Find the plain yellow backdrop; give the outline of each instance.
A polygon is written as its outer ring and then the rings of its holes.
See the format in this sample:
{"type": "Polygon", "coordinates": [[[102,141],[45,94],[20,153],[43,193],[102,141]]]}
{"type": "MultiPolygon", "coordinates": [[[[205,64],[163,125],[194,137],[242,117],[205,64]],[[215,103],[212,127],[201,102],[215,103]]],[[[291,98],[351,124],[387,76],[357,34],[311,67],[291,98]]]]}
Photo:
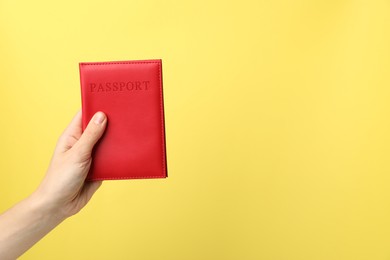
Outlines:
{"type": "Polygon", "coordinates": [[[151,180],[107,181],[83,211],[64,222],[25,254],[21,259],[102,259],[177,260],[188,259],[287,260],[390,259],[390,2],[386,0],[273,1],[249,0],[234,1],[112,0],[25,1],[0,0],[0,212],[5,210],[30,194],[37,186],[45,173],[58,137],[81,106],[78,62],[162,58],[163,66],[168,172],[168,179],[151,180]]]}

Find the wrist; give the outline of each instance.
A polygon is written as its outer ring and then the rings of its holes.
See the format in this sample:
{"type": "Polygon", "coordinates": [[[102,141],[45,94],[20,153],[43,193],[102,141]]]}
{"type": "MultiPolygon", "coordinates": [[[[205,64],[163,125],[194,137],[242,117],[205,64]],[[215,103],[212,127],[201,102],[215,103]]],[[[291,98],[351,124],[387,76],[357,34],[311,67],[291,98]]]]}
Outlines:
{"type": "Polygon", "coordinates": [[[42,194],[38,191],[34,191],[28,198],[25,199],[29,201],[28,204],[31,205],[31,210],[35,212],[40,218],[54,225],[57,225],[63,221],[67,218],[55,204],[51,202],[42,194]]]}

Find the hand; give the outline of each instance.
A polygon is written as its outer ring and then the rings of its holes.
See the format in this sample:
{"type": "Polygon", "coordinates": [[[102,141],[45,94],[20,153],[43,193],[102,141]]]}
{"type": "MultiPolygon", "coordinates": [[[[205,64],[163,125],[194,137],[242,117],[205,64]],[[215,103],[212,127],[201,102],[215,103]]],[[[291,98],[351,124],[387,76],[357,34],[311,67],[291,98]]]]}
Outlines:
{"type": "Polygon", "coordinates": [[[52,158],[46,174],[43,180],[35,192],[0,215],[0,259],[15,259],[31,247],[44,236],[68,217],[73,215],[80,211],[88,202],[101,184],[101,182],[85,182],[92,160],[91,155],[93,147],[102,136],[107,124],[107,119],[103,112],[96,113],[82,134],[81,115],[79,111],[70,124],[59,138],[52,158]]]}
{"type": "Polygon", "coordinates": [[[85,206],[102,183],[101,181],[85,182],[92,160],[91,154],[94,146],[104,133],[107,121],[105,114],[101,112],[96,113],[89,123],[84,132],[82,134],[81,115],[81,111],[79,111],[59,138],[52,158],[46,174],[43,180],[34,194],[40,198],[46,206],[48,210],[59,217],[64,219],[77,213],[85,206]]]}

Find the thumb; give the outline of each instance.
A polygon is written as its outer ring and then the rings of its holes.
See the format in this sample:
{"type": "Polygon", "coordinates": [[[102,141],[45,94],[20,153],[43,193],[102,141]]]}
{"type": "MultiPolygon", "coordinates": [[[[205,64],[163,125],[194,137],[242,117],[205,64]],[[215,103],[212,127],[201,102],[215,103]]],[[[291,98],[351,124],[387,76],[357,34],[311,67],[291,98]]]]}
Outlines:
{"type": "Polygon", "coordinates": [[[80,138],[74,146],[75,150],[78,150],[79,155],[82,157],[86,156],[89,157],[91,153],[94,146],[101,137],[103,134],[106,127],[107,118],[105,114],[102,112],[97,112],[92,118],[87,126],[84,131],[80,138]]]}

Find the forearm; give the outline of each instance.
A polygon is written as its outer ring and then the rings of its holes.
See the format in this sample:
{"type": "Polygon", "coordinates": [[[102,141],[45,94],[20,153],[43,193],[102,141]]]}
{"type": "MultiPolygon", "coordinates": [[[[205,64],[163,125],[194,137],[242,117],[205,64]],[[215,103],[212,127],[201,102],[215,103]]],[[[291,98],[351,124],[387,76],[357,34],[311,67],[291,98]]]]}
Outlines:
{"type": "Polygon", "coordinates": [[[41,197],[34,193],[11,208],[7,211],[0,215],[0,259],[15,259],[21,255],[36,243],[43,237],[64,220],[64,218],[56,214],[49,208],[45,204],[41,197]]]}

